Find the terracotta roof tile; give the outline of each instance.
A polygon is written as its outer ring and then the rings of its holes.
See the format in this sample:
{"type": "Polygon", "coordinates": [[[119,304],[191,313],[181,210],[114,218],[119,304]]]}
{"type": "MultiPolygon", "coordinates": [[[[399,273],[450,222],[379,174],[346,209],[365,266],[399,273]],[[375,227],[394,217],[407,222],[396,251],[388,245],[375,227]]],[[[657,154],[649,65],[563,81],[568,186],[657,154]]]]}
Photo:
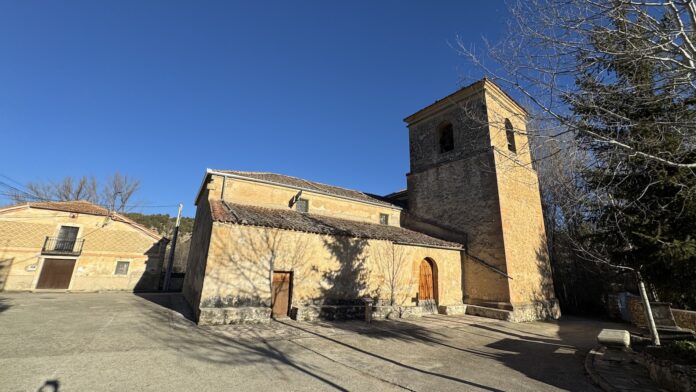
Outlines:
{"type": "Polygon", "coordinates": [[[210,206],[213,220],[218,222],[274,228],[320,234],[349,236],[350,237],[376,239],[408,244],[463,249],[462,244],[441,240],[418,232],[395,226],[375,224],[299,212],[288,209],[271,209],[263,207],[235,204],[217,200],[210,200],[210,206]]]}
{"type": "Polygon", "coordinates": [[[280,174],[264,172],[251,172],[227,170],[215,170],[215,172],[234,175],[262,181],[275,183],[281,185],[321,192],[326,194],[349,198],[353,199],[382,205],[394,208],[401,208],[385,200],[383,197],[363,192],[320,183],[299,178],[280,174]]]}
{"type": "Polygon", "coordinates": [[[144,232],[154,238],[160,239],[164,237],[126,217],[114,212],[110,212],[108,209],[84,200],[76,201],[60,201],[38,202],[29,202],[22,205],[17,205],[0,208],[0,210],[11,209],[24,206],[33,208],[60,211],[64,212],[102,216],[110,216],[111,219],[123,222],[133,226],[144,232]]]}
{"type": "Polygon", "coordinates": [[[80,213],[103,216],[107,216],[110,215],[109,210],[98,205],[85,201],[79,200],[81,201],[62,201],[40,202],[33,202],[27,203],[29,207],[35,208],[53,210],[75,213],[80,213]]]}

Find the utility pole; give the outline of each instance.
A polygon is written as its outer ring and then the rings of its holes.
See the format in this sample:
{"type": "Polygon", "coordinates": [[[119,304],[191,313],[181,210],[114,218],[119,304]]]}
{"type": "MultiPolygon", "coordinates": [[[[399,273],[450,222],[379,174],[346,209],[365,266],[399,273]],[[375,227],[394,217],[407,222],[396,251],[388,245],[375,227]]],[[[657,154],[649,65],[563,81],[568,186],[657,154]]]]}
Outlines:
{"type": "Polygon", "coordinates": [[[173,232],[171,248],[164,281],[163,291],[169,291],[171,277],[174,259],[175,253],[180,222],[183,205],[180,203],[178,207],[178,211],[176,223],[173,232]]]}

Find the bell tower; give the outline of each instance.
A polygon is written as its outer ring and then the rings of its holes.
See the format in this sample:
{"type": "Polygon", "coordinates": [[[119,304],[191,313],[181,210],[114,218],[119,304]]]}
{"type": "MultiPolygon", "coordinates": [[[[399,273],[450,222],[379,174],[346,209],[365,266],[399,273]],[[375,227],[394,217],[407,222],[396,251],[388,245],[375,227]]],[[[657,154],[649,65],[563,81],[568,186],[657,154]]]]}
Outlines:
{"type": "Polygon", "coordinates": [[[509,320],[518,321],[561,316],[553,291],[537,174],[533,168],[526,131],[527,112],[492,81],[484,79],[459,90],[406,118],[409,131],[410,171],[407,175],[408,212],[404,216],[404,225],[429,234],[464,243],[467,249],[462,255],[462,287],[466,304],[503,310],[509,320]]]}

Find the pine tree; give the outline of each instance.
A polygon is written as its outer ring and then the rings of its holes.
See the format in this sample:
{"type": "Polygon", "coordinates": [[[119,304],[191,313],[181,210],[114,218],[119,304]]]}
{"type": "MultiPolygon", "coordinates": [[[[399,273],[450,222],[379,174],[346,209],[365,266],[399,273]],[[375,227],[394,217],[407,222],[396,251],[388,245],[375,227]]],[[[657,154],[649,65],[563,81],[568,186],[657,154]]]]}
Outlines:
{"type": "MultiPolygon", "coordinates": [[[[565,97],[573,113],[580,116],[583,129],[578,134],[580,146],[588,152],[591,162],[577,181],[586,189],[587,197],[583,206],[585,223],[593,230],[582,240],[598,254],[604,254],[611,264],[630,267],[640,272],[644,279],[655,288],[661,300],[673,302],[677,306],[696,308],[696,175],[692,169],[663,164],[658,161],[634,154],[629,150],[603,140],[611,140],[674,162],[693,162],[696,157],[696,98],[693,94],[694,75],[679,69],[670,67],[648,55],[654,43],[649,31],[640,27],[645,22],[619,8],[615,15],[613,29],[598,29],[592,36],[592,43],[603,56],[584,60],[584,71],[576,80],[578,93],[565,97]],[[646,48],[644,57],[627,56],[642,46],[646,48]]],[[[661,21],[667,30],[674,21],[667,14],[661,21]]]]}

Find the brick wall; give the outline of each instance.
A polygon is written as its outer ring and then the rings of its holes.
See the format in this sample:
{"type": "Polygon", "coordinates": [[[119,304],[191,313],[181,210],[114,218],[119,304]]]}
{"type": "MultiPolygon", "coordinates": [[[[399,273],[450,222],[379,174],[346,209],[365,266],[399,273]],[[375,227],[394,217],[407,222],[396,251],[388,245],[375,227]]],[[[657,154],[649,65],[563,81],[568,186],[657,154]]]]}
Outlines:
{"type": "MultiPolygon", "coordinates": [[[[647,328],[647,324],[643,305],[639,296],[632,296],[634,295],[628,297],[628,306],[631,316],[631,323],[642,328],[647,328]]],[[[679,309],[671,309],[671,311],[677,326],[683,328],[690,329],[696,331],[696,311],[691,311],[679,309]]]]}

